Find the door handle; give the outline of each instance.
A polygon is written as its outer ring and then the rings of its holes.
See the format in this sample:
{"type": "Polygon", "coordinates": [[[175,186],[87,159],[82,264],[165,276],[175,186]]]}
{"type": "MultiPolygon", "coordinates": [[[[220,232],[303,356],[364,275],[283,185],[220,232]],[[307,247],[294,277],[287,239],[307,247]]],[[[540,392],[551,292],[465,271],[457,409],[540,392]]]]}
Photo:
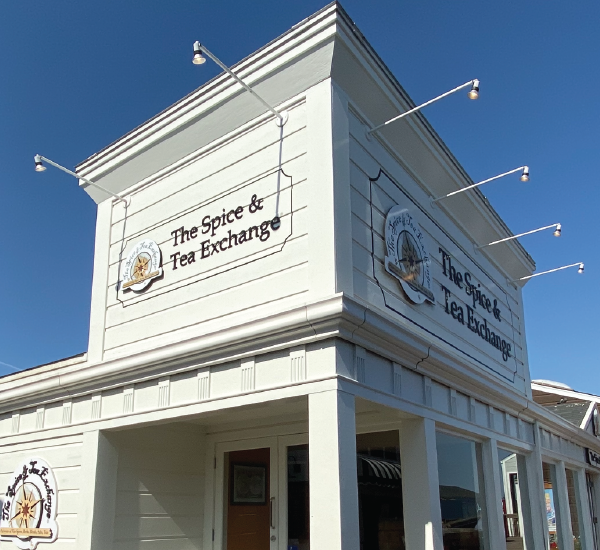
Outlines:
{"type": "Polygon", "coordinates": [[[271,497],[270,500],[270,525],[271,529],[275,529],[274,516],[274,509],[275,497],[271,497]]]}

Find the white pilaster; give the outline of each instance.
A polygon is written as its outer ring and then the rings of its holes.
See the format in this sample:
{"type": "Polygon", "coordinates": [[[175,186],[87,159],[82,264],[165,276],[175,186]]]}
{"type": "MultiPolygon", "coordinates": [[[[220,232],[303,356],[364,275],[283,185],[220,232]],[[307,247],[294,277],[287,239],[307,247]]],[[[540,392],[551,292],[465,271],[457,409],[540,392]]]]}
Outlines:
{"type": "Polygon", "coordinates": [[[559,543],[558,545],[561,550],[574,550],[573,537],[571,523],[571,517],[568,499],[568,489],[564,462],[560,461],[554,466],[553,485],[553,492],[556,515],[556,520],[559,543]]]}
{"type": "Polygon", "coordinates": [[[355,407],[354,396],[337,390],[333,390],[309,395],[309,476],[310,498],[310,550],[359,550],[358,486],[357,481],[355,407]]]}
{"type": "Polygon", "coordinates": [[[522,531],[527,550],[547,550],[545,531],[547,527],[545,506],[541,509],[542,498],[544,494],[543,485],[543,473],[541,467],[541,456],[534,452],[527,455],[517,455],[518,476],[521,501],[521,515],[523,520],[522,531]]]}
{"type": "Polygon", "coordinates": [[[102,432],[97,430],[84,433],[81,473],[80,502],[78,513],[78,531],[76,545],[77,550],[105,550],[113,547],[117,476],[118,452],[116,448],[102,432]]]}
{"type": "Polygon", "coordinates": [[[574,477],[577,506],[579,513],[579,520],[583,549],[594,549],[593,540],[593,531],[594,526],[591,519],[591,510],[590,510],[585,470],[581,469],[579,470],[573,470],[574,477]]]}
{"type": "Polygon", "coordinates": [[[435,422],[429,419],[403,420],[400,429],[400,444],[402,475],[402,488],[404,505],[404,519],[406,543],[406,550],[443,550],[443,540],[440,505],[438,465],[437,460],[435,422]]]}
{"type": "Polygon", "coordinates": [[[482,460],[486,507],[488,519],[490,550],[506,550],[506,541],[503,512],[501,505],[502,484],[497,444],[496,439],[489,439],[482,444],[482,460]]]}

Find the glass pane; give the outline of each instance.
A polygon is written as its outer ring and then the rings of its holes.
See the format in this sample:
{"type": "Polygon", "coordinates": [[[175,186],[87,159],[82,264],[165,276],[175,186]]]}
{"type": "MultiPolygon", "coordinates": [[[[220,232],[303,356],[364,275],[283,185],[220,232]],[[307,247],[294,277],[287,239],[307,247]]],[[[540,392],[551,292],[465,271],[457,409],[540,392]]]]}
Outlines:
{"type": "Polygon", "coordinates": [[[544,487],[547,518],[547,525],[549,537],[550,549],[553,550],[559,550],[557,527],[558,523],[556,513],[554,485],[555,475],[554,466],[543,462],[543,471],[544,487]]]}
{"type": "Polygon", "coordinates": [[[480,447],[472,441],[438,432],[437,437],[437,449],[443,534],[444,550],[484,550],[487,546],[486,542],[487,524],[484,499],[480,447]]]}
{"type": "Polygon", "coordinates": [[[519,488],[518,465],[517,454],[502,449],[498,449],[502,486],[501,501],[504,518],[504,526],[507,550],[524,550],[523,530],[524,526],[522,515],[521,501],[519,488]]]}
{"type": "Polygon", "coordinates": [[[308,445],[288,446],[287,457],[288,505],[288,550],[309,550],[309,488],[308,465],[308,445]]]}
{"type": "Polygon", "coordinates": [[[569,506],[571,518],[571,523],[574,546],[574,550],[581,550],[582,548],[579,508],[577,504],[577,488],[575,482],[575,474],[571,469],[566,469],[566,473],[568,497],[569,506]]]}
{"type": "Polygon", "coordinates": [[[360,550],[401,550],[405,549],[399,437],[398,431],[390,431],[357,435],[357,463],[359,506],[360,550]]]}

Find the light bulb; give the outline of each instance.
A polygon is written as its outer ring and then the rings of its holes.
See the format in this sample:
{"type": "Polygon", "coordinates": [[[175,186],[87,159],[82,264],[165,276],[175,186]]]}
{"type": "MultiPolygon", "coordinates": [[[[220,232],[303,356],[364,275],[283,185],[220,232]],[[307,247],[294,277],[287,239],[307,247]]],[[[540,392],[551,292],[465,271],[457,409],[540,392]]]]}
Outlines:
{"type": "Polygon", "coordinates": [[[584,264],[582,263],[580,263],[578,271],[579,274],[583,274],[584,272],[584,264]]]}
{"type": "Polygon", "coordinates": [[[475,79],[472,84],[471,89],[468,93],[468,97],[473,100],[474,100],[478,99],[479,95],[479,80],[475,79]]]}
{"type": "Polygon", "coordinates": [[[35,167],[35,171],[40,172],[46,171],[46,167],[43,165],[42,160],[40,155],[35,155],[34,157],[35,167]]]}
{"type": "Polygon", "coordinates": [[[522,174],[520,178],[521,181],[525,182],[529,181],[529,168],[528,166],[524,166],[523,169],[522,174]]]}
{"type": "Polygon", "coordinates": [[[561,229],[561,224],[557,224],[556,228],[553,234],[556,237],[560,237],[561,235],[562,227],[561,229]]]}
{"type": "Polygon", "coordinates": [[[206,58],[202,55],[201,45],[199,41],[194,42],[194,55],[192,60],[193,64],[200,65],[200,64],[204,64],[206,62],[206,58]]]}

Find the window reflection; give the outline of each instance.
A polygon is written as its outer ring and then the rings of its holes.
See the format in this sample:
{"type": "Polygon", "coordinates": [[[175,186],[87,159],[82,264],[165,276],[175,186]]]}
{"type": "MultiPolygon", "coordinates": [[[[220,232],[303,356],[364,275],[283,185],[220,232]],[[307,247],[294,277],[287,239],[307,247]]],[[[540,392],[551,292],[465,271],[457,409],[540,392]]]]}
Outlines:
{"type": "Polygon", "coordinates": [[[577,496],[578,494],[576,484],[575,472],[569,469],[566,469],[566,473],[568,497],[569,507],[570,511],[572,532],[573,536],[574,550],[582,550],[581,532],[579,508],[577,504],[577,496]]]}
{"type": "Polygon", "coordinates": [[[487,548],[486,534],[487,530],[487,521],[484,501],[480,446],[472,441],[438,432],[437,437],[437,449],[443,534],[444,550],[483,550],[487,548]]]}
{"type": "Polygon", "coordinates": [[[288,446],[287,456],[288,506],[288,550],[309,550],[310,545],[309,497],[308,445],[288,446]]]}
{"type": "Polygon", "coordinates": [[[501,488],[502,507],[504,519],[504,526],[507,550],[524,550],[524,545],[523,533],[524,525],[522,515],[521,499],[520,495],[518,469],[518,459],[517,454],[502,449],[498,449],[498,453],[502,483],[501,488]]]}
{"type": "Polygon", "coordinates": [[[405,548],[399,437],[398,431],[357,434],[357,465],[359,506],[360,550],[401,550],[405,548]]]}
{"type": "Polygon", "coordinates": [[[547,524],[549,539],[550,550],[559,550],[558,526],[555,502],[555,494],[554,490],[555,484],[555,470],[553,465],[546,463],[542,463],[543,469],[544,488],[546,508],[547,524]]]}

